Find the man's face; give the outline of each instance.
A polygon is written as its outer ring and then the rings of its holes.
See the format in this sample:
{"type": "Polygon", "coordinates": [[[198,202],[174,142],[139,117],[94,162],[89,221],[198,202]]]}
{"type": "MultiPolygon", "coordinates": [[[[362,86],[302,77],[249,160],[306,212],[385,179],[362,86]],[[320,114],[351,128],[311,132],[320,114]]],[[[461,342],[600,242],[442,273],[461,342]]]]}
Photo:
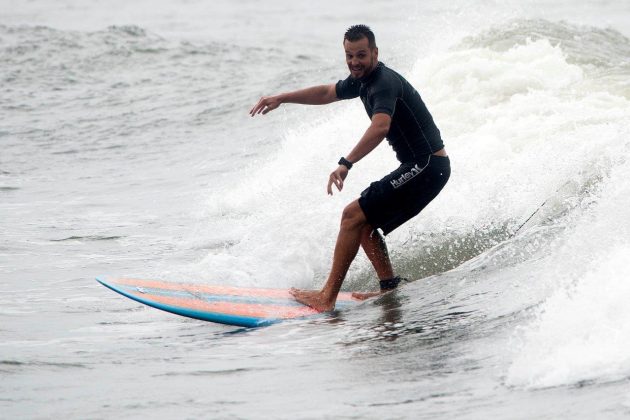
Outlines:
{"type": "Polygon", "coordinates": [[[346,57],[346,61],[352,77],[355,78],[360,78],[366,76],[375,68],[378,63],[378,48],[370,49],[367,38],[363,36],[360,40],[353,42],[344,39],[344,46],[346,57]]]}

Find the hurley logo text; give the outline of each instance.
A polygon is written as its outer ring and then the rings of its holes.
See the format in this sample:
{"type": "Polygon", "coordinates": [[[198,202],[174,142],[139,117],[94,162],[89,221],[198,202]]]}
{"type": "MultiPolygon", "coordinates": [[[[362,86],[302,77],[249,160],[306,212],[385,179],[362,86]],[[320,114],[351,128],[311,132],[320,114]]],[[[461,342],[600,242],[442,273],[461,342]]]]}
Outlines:
{"type": "Polygon", "coordinates": [[[400,187],[418,175],[422,172],[422,168],[420,168],[417,163],[410,171],[406,172],[396,179],[390,181],[391,184],[395,189],[400,187]]]}

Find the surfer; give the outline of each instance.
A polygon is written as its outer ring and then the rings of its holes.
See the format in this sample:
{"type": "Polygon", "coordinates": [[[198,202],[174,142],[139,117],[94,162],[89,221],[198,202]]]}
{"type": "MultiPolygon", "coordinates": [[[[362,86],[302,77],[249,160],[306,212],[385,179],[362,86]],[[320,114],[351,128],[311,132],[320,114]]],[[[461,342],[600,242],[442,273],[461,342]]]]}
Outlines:
{"type": "MultiPolygon", "coordinates": [[[[383,237],[416,215],[438,195],[450,177],[450,164],[440,133],[419,94],[407,80],[378,60],[378,50],[373,32],[366,25],[353,25],[345,32],[343,44],[350,75],[334,84],[315,86],[300,90],[261,98],[250,111],[250,115],[266,114],[284,103],[319,105],[360,97],[372,123],[349,154],[340,158],[337,168],[330,174],[327,187],[328,194],[333,195],[333,184],[340,192],[351,168],[374,149],[386,138],[396,154],[401,166],[380,180],[372,183],[361,193],[360,197],[346,206],[342,214],[340,228],[334,251],[332,267],[326,283],[321,291],[290,289],[295,299],[320,311],[332,310],[347,272],[360,247],[364,249],[380,280],[380,293],[395,289],[402,279],[395,275],[383,237]]],[[[354,294],[359,298],[365,298],[376,294],[354,294]]]]}

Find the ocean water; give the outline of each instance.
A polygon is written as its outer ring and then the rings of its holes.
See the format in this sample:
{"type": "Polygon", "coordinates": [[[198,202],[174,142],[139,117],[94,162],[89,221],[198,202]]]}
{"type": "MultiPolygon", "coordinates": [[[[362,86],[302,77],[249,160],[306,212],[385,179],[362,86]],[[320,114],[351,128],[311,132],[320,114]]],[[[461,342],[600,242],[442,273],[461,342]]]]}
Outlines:
{"type": "MultiPolygon", "coordinates": [[[[613,419],[630,417],[630,2],[624,1],[507,1],[402,2],[168,1],[0,1],[0,414],[1,418],[248,418],[613,419]],[[328,271],[341,210],[370,182],[395,167],[394,155],[385,143],[353,168],[342,192],[329,198],[325,191],[327,176],[340,156],[349,152],[369,122],[358,100],[321,107],[286,105],[263,117],[249,118],[248,111],[260,96],[346,78],[341,38],[346,26],[361,22],[371,25],[377,36],[380,59],[402,73],[418,88],[442,132],[453,170],[448,186],[426,211],[387,237],[396,272],[415,280],[389,295],[322,318],[287,322],[261,329],[247,330],[187,319],[139,305],[96,284],[95,275],[106,274],[214,284],[269,287],[321,287],[328,271]]],[[[357,256],[343,290],[375,290],[377,279],[364,255],[357,256]]]]}

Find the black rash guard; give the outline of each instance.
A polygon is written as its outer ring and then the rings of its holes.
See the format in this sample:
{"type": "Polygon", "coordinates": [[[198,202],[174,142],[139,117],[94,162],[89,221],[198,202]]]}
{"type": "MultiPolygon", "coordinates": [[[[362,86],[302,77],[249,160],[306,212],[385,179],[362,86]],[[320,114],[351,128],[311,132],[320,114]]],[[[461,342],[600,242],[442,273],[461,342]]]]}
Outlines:
{"type": "Polygon", "coordinates": [[[340,99],[351,99],[360,96],[370,120],[374,114],[384,113],[392,117],[391,125],[386,137],[396,154],[398,160],[403,163],[419,162],[422,158],[444,148],[440,133],[420,95],[408,81],[396,72],[379,62],[374,70],[364,78],[356,79],[351,77],[337,82],[336,87],[336,96],[340,99]]]}

